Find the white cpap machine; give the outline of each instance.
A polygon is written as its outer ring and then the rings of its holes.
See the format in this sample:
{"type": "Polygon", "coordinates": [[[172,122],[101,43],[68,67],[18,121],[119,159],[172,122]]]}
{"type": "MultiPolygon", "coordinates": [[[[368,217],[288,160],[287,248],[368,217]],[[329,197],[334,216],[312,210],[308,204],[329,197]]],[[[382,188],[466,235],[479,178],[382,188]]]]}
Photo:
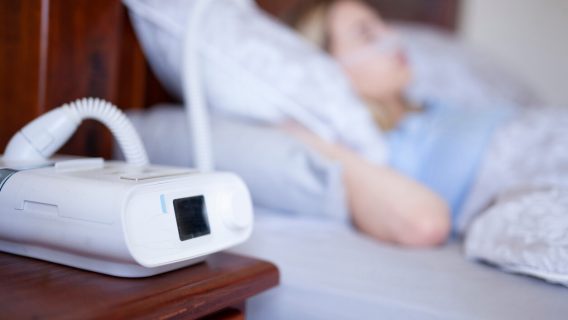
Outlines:
{"type": "Polygon", "coordinates": [[[186,266],[203,260],[207,255],[227,248],[247,240],[252,230],[253,216],[249,192],[240,178],[231,173],[203,172],[182,168],[147,165],[145,153],[137,136],[123,115],[111,105],[99,100],[85,99],[72,105],[53,110],[25,127],[12,138],[0,163],[0,250],[117,276],[130,277],[148,276],[186,266]],[[102,122],[123,123],[113,129],[125,153],[127,162],[108,162],[95,158],[67,158],[44,160],[68,139],[60,133],[72,133],[83,117],[93,117],[94,110],[103,110],[102,114],[112,115],[102,122]]]}
{"type": "MultiPolygon", "coordinates": [[[[184,91],[195,93],[185,99],[192,106],[187,110],[193,132],[196,161],[199,170],[149,165],[145,150],[138,135],[124,114],[111,104],[97,99],[82,99],[53,110],[30,123],[12,138],[0,160],[0,250],[93,271],[121,277],[145,277],[187,266],[204,260],[206,256],[244,242],[252,233],[253,215],[250,194],[242,180],[234,174],[213,172],[207,116],[200,78],[196,47],[198,43],[195,33],[187,32],[185,48],[187,57],[184,63],[184,91]],[[98,158],[50,158],[72,135],[83,119],[97,119],[110,129],[125,155],[126,162],[104,161],[98,158]]],[[[209,1],[199,0],[200,4],[191,23],[197,26],[199,15],[209,1]]]]}

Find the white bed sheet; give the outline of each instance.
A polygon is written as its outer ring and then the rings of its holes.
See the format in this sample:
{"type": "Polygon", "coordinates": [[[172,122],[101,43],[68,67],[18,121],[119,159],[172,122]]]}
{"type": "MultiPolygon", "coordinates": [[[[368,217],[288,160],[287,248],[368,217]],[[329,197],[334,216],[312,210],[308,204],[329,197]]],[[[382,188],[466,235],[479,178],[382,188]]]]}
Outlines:
{"type": "Polygon", "coordinates": [[[246,308],[250,319],[435,319],[564,319],[568,313],[568,289],[528,277],[503,273],[495,268],[464,260],[459,243],[451,243],[441,248],[428,250],[407,250],[381,244],[358,233],[349,226],[338,222],[312,219],[287,217],[258,209],[256,215],[255,230],[251,240],[231,251],[266,259],[278,265],[281,273],[281,286],[252,299],[246,308]]]}

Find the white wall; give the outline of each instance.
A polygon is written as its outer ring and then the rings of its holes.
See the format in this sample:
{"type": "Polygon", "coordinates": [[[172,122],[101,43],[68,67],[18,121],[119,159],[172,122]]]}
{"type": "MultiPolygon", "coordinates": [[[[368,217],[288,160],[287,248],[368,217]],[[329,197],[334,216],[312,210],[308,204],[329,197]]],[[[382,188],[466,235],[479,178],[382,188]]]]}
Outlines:
{"type": "Polygon", "coordinates": [[[460,32],[467,42],[490,55],[513,70],[538,92],[542,95],[549,104],[568,106],[568,0],[462,0],[462,4],[460,32]]]}

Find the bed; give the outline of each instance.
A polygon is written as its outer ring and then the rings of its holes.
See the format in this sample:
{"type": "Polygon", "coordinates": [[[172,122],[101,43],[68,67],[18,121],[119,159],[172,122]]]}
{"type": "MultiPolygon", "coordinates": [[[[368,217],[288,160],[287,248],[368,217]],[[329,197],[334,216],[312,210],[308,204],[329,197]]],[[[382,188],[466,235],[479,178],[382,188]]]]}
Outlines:
{"type": "MultiPolygon", "coordinates": [[[[405,250],[380,244],[358,233],[342,220],[294,217],[275,210],[256,208],[257,218],[253,237],[245,244],[232,250],[238,253],[257,256],[273,261],[279,266],[282,276],[282,286],[250,301],[248,309],[251,319],[330,319],[374,318],[413,319],[559,319],[568,313],[568,292],[565,288],[528,277],[506,274],[493,267],[465,260],[460,253],[461,247],[457,240],[441,248],[429,250],[405,250]]],[[[14,27],[0,30],[0,59],[3,71],[0,75],[0,93],[6,106],[0,110],[4,123],[0,128],[0,140],[4,145],[15,131],[34,117],[69,100],[85,96],[96,96],[110,100],[125,109],[144,109],[158,103],[175,102],[171,95],[162,87],[150,69],[128,19],[125,9],[118,0],[80,0],[22,1],[11,0],[0,3],[0,18],[14,27]]],[[[433,24],[451,32],[456,27],[459,5],[457,0],[402,1],[374,0],[388,18],[433,24]]],[[[88,123],[65,148],[64,152],[88,156],[112,157],[112,142],[110,136],[97,123],[88,123]]],[[[267,0],[260,4],[274,15],[282,15],[291,2],[267,0]]]]}
{"type": "Polygon", "coordinates": [[[465,260],[460,253],[461,247],[459,242],[452,242],[439,249],[411,251],[380,244],[355,232],[342,224],[300,220],[266,212],[257,213],[257,220],[252,239],[233,251],[262,257],[277,264],[281,272],[281,286],[252,300],[248,308],[251,319],[356,319],[364,318],[391,319],[564,319],[568,308],[564,302],[568,293],[564,287],[545,283],[533,278],[507,274],[495,268],[465,260]]]}

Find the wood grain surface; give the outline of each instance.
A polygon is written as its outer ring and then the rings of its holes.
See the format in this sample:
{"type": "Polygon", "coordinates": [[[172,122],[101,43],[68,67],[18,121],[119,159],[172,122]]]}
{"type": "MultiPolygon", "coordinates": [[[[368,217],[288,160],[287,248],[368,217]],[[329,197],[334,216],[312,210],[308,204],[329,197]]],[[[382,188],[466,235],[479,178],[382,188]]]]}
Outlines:
{"type": "Polygon", "coordinates": [[[237,309],[225,309],[243,303],[247,299],[276,285],[280,279],[277,268],[270,263],[250,258],[227,253],[220,253],[210,256],[204,263],[149,278],[131,279],[113,277],[33,259],[0,252],[0,319],[152,319],[193,319],[221,311],[215,318],[239,318],[237,309]]]}

